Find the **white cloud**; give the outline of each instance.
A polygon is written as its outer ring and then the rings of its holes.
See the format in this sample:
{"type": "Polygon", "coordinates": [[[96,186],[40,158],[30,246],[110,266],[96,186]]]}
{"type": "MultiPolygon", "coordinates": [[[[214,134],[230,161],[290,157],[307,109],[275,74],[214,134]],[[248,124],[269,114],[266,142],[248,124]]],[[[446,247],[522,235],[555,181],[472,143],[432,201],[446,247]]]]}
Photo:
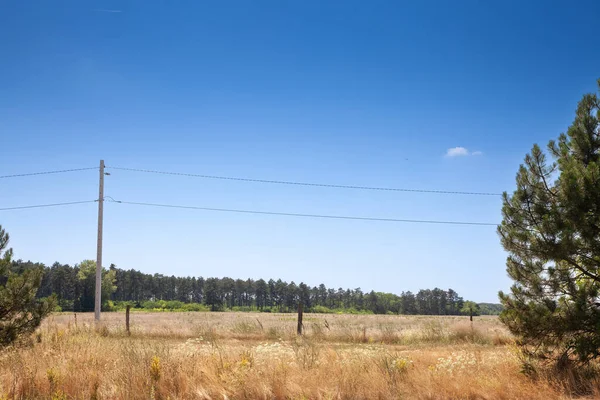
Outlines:
{"type": "Polygon", "coordinates": [[[452,148],[449,148],[446,153],[447,158],[448,157],[467,156],[469,155],[469,151],[466,148],[462,147],[456,147],[452,148]]]}
{"type": "Polygon", "coordinates": [[[475,151],[471,152],[467,148],[458,146],[458,147],[449,148],[446,153],[446,157],[452,157],[473,156],[479,156],[483,155],[483,152],[479,151],[475,151]]]}

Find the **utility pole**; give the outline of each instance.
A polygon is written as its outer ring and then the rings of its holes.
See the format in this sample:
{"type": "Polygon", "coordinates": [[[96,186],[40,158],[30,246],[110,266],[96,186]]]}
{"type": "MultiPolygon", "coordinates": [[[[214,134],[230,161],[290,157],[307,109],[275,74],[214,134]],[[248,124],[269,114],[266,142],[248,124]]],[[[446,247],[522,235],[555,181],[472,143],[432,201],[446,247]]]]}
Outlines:
{"type": "Polygon", "coordinates": [[[104,169],[105,169],[104,160],[100,160],[99,173],[99,187],[98,210],[98,225],[97,248],[96,282],[95,283],[95,321],[100,321],[102,278],[102,250],[103,228],[103,214],[104,192],[104,178],[105,174],[104,169]]]}

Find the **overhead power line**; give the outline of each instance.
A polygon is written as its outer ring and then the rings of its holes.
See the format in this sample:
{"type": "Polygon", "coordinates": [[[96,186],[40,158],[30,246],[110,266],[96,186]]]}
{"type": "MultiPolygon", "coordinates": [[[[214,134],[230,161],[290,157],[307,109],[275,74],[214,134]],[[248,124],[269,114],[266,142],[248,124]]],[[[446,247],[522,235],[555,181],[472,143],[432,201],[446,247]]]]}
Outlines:
{"type": "Polygon", "coordinates": [[[87,200],[85,201],[68,202],[60,203],[45,204],[39,205],[32,205],[24,206],[10,207],[0,208],[0,211],[15,210],[24,209],[41,208],[50,207],[65,206],[78,204],[91,203],[97,202],[97,200],[87,200]]]}
{"type": "Polygon", "coordinates": [[[28,173],[20,174],[6,175],[0,176],[0,179],[11,178],[22,177],[39,175],[56,174],[61,173],[72,172],[88,170],[98,169],[98,167],[89,167],[87,168],[81,168],[71,169],[59,170],[47,171],[28,173]]]}
{"type": "Polygon", "coordinates": [[[118,201],[111,200],[110,202],[133,205],[155,207],[186,209],[208,211],[236,213],[266,215],[292,217],[316,218],[325,219],[352,220],[385,222],[404,223],[438,224],[455,225],[497,226],[497,223],[476,222],[454,221],[428,220],[399,219],[391,218],[362,217],[358,216],[325,215],[321,214],[311,214],[265,211],[234,209],[219,208],[162,204],[142,202],[118,201]]]}
{"type": "Polygon", "coordinates": [[[224,180],[248,182],[255,183],[274,184],[334,188],[358,190],[384,191],[399,192],[431,193],[438,194],[469,195],[488,196],[501,196],[501,193],[479,192],[457,191],[419,189],[401,188],[379,187],[352,185],[344,185],[319,183],[288,181],[246,178],[188,173],[160,171],[154,170],[107,166],[107,168],[119,170],[167,175],[191,177],[207,179],[224,180]]]}

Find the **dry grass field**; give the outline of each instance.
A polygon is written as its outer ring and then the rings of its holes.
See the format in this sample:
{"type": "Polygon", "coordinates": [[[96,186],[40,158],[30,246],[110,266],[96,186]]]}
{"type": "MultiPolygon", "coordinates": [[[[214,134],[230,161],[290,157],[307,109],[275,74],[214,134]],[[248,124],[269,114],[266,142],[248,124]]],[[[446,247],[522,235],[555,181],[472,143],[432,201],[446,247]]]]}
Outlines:
{"type": "Polygon", "coordinates": [[[472,327],[466,317],[382,316],[304,314],[305,335],[297,338],[295,316],[290,314],[228,313],[131,313],[131,337],[124,330],[124,313],[103,313],[103,326],[95,327],[92,314],[57,314],[48,318],[28,346],[0,352],[0,399],[393,399],[547,399],[570,398],[560,384],[547,379],[531,380],[521,373],[517,352],[508,333],[495,317],[476,317],[472,327]]]}

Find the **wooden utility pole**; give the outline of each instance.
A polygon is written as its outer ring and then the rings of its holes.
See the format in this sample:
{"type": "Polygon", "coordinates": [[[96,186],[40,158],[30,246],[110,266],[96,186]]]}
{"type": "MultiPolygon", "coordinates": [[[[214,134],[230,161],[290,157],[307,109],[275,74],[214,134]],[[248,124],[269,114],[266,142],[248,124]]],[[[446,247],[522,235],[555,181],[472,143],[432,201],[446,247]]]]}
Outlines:
{"type": "Polygon", "coordinates": [[[105,169],[104,160],[100,160],[99,175],[99,187],[98,210],[98,225],[97,248],[96,282],[95,283],[95,320],[100,322],[102,278],[102,250],[103,228],[103,214],[104,192],[104,178],[105,174],[104,169],[105,169]]]}

